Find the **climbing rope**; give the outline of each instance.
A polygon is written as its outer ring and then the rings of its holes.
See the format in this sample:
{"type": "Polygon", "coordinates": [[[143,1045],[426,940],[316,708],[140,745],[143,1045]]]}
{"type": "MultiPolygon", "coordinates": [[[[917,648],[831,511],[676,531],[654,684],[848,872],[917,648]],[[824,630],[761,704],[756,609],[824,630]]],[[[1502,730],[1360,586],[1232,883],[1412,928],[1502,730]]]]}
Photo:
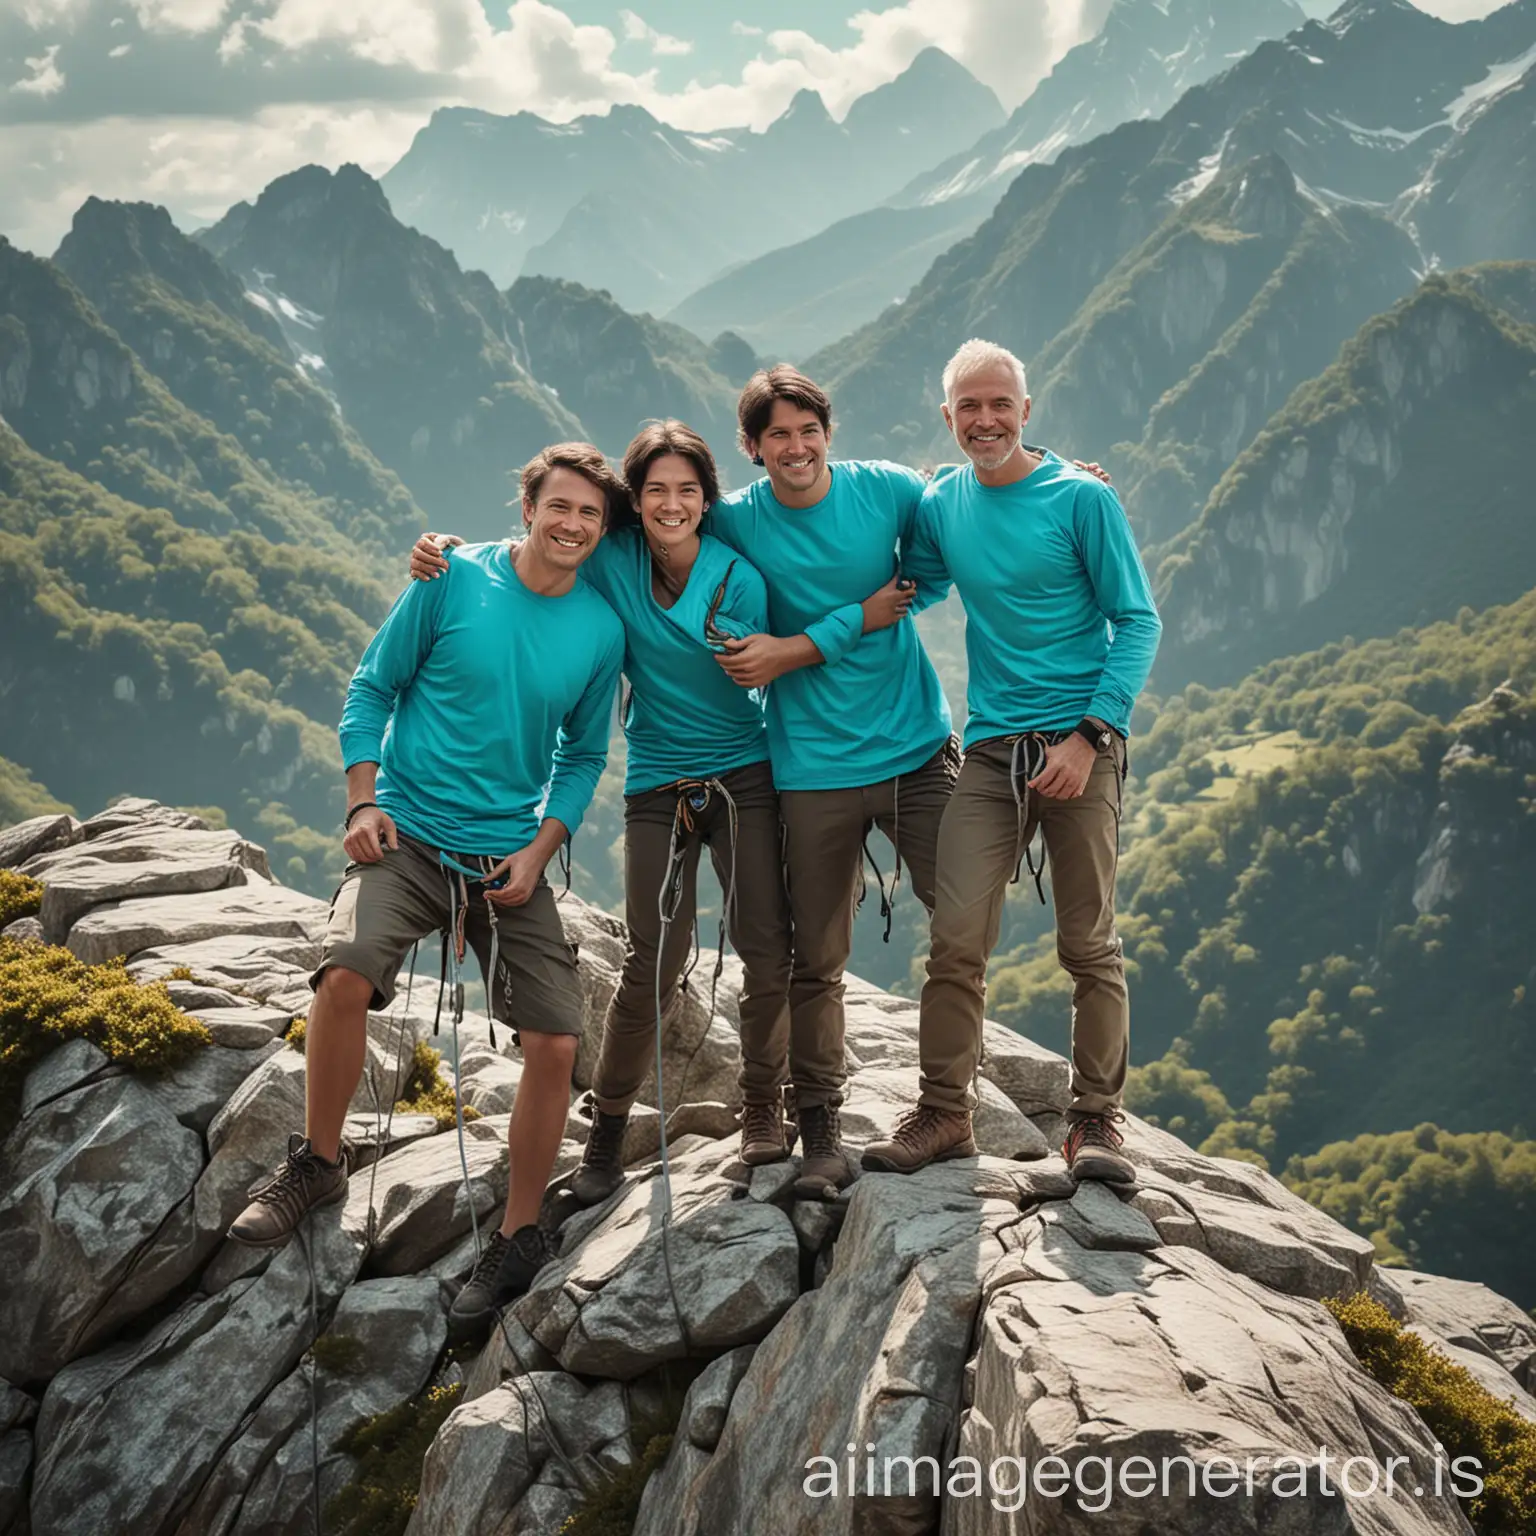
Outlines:
{"type": "MultiPolygon", "coordinates": [[[[359,1267],[366,1262],[377,1236],[377,1215],[375,1200],[377,1169],[392,1131],[393,1118],[400,1091],[404,1021],[408,1019],[420,942],[412,947],[405,999],[405,1013],[401,1015],[398,994],[390,1014],[390,1042],[394,1063],[394,1082],[387,1117],[383,1111],[374,1073],[367,1074],[375,1114],[375,1147],[370,1169],[364,1248],[359,1267]]],[[[314,1213],[308,1211],[296,1231],[308,1270],[311,1337],[306,1353],[311,1364],[307,1373],[310,1400],[311,1502],[313,1536],[321,1536],[321,1493],[318,1424],[318,1387],[319,1359],[313,1352],[319,1336],[316,1274],[313,1256],[305,1230],[314,1213]]],[[[344,1147],[337,1149],[346,1157],[344,1147]]]]}
{"type": "MultiPolygon", "coordinates": [[[[484,1253],[467,1156],[461,1089],[459,1026],[463,1017],[463,942],[469,900],[468,879],[482,883],[495,862],[487,858],[481,871],[470,870],[443,855],[450,892],[450,924],[443,934],[445,978],[452,986],[451,1022],[454,1057],[453,1083],[457,1147],[476,1265],[484,1253]]],[[[570,1477],[575,1488],[584,1490],[587,1482],[562,1443],[552,1415],[530,1367],[523,1360],[513,1340],[502,1307],[493,1309],[498,1331],[520,1375],[510,1379],[522,1402],[527,1423],[527,1405],[522,1393],[524,1382],[536,1400],[551,1451],[570,1477]]],[[[498,929],[494,912],[490,914],[490,965],[483,977],[491,1044],[495,1045],[493,1018],[499,956],[498,929]]],[[[441,983],[437,1009],[440,1017],[442,1002],[441,983]]]]}

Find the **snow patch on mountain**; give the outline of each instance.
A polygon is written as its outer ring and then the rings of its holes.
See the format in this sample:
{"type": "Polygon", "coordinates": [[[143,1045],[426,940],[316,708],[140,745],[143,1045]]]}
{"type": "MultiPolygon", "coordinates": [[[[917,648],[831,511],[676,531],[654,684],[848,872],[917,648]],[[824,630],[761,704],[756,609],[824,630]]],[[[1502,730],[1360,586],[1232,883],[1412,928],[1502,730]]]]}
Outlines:
{"type": "Polygon", "coordinates": [[[1483,80],[1465,88],[1446,108],[1447,122],[1459,130],[1464,119],[1486,102],[1518,82],[1536,63],[1536,44],[1517,58],[1491,66],[1483,80]]]}
{"type": "Polygon", "coordinates": [[[1217,150],[1201,159],[1195,174],[1176,186],[1170,194],[1170,200],[1176,205],[1181,206],[1198,196],[1210,186],[1219,172],[1226,147],[1230,137],[1230,130],[1223,138],[1217,150]]]}

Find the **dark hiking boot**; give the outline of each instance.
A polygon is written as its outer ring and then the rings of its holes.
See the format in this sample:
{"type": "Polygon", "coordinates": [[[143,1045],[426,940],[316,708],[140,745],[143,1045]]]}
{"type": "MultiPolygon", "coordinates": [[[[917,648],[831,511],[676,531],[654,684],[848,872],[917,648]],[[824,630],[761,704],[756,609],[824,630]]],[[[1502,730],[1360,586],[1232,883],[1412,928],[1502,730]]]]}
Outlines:
{"type": "Polygon", "coordinates": [[[472,1275],[451,1306],[448,1322],[449,1342],[456,1345],[480,1345],[488,1336],[499,1312],[528,1291],[539,1272],[554,1258],[556,1245],[540,1227],[530,1224],[519,1228],[509,1239],[497,1229],[486,1243],[472,1275]]]}
{"type": "Polygon", "coordinates": [[[582,1161],[572,1176],[569,1188],[584,1207],[594,1205],[609,1197],[624,1181],[622,1150],[629,1114],[609,1115],[594,1107],[592,1127],[583,1154],[582,1161]]]}
{"type": "Polygon", "coordinates": [[[1136,1182],[1135,1166],[1122,1154],[1123,1136],[1116,1123],[1125,1117],[1118,1111],[1075,1116],[1069,1120],[1062,1152],[1073,1178],[1079,1181],[1090,1180],[1129,1184],[1136,1182]]]}
{"type": "Polygon", "coordinates": [[[977,1156],[978,1150],[973,1135],[972,1116],[969,1111],[952,1111],[920,1103],[902,1115],[889,1139],[870,1143],[863,1153],[862,1166],[869,1171],[913,1173],[933,1162],[977,1156]]]}
{"type": "Polygon", "coordinates": [[[498,1269],[493,1296],[493,1305],[498,1308],[505,1307],[527,1292],[540,1272],[556,1258],[558,1243],[540,1227],[531,1224],[518,1228],[508,1241],[508,1246],[498,1269]]]}
{"type": "Polygon", "coordinates": [[[831,1198],[853,1181],[854,1173],[853,1164],[841,1142],[839,1108],[826,1105],[800,1105],[798,1111],[798,1124],[802,1147],[801,1171],[795,1185],[795,1192],[800,1198],[815,1199],[831,1198]]]}
{"type": "Polygon", "coordinates": [[[287,1158],[255,1192],[251,1202],[227,1230],[229,1238],[255,1247],[274,1247],[285,1243],[308,1212],[345,1199],[348,1185],[348,1159],[345,1147],[336,1163],[329,1162],[314,1152],[309,1141],[296,1133],[290,1135],[287,1158]]]}
{"type": "Polygon", "coordinates": [[[492,1300],[498,1272],[510,1240],[497,1228],[485,1244],[473,1271],[451,1306],[448,1318],[448,1342],[455,1346],[478,1343],[487,1335],[494,1316],[492,1300]]]}
{"type": "Polygon", "coordinates": [[[744,1105],[741,1117],[741,1161],[750,1167],[784,1160],[789,1155],[782,1098],[765,1103],[749,1103],[744,1105]]]}

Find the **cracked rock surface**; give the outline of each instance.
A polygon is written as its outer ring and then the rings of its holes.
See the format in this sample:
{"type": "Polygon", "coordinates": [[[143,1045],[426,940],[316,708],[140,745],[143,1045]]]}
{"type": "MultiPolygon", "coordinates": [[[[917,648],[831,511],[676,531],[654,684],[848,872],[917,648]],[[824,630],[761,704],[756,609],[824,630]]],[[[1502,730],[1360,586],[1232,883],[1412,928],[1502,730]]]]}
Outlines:
{"type": "MultiPolygon", "coordinates": [[[[47,816],[0,833],[0,865],[27,864],[45,882],[44,935],[93,960],[122,955],[140,980],[165,979],[175,1005],[208,1023],[215,1043],[172,1072],[131,1073],[80,1040],[61,1045],[30,1071],[0,1154],[0,1527],[42,1536],[298,1536],[356,1468],[337,1443],[351,1425],[454,1381],[465,1390],[425,1455],[414,1536],[547,1536],[674,1425],[669,1452],[643,1491],[639,1536],[994,1536],[1182,1536],[1453,1533],[1471,1530],[1451,1497],[1434,1491],[1432,1436],[1413,1412],[1358,1368],[1323,1299],[1365,1289],[1520,1411],[1536,1417],[1536,1322],[1482,1285],[1374,1266],[1371,1246],[1248,1164],[1210,1158],[1131,1116],[1126,1129],[1135,1187],[1076,1186],[1057,1152],[1070,1074],[1065,1060],[989,1022],[976,1129],[982,1155],[903,1176],[865,1175],[833,1202],[795,1198],[796,1161],[749,1170],[736,1157],[739,962],[727,958],[711,1007],[712,954],[671,1018],[662,1065],[670,1156],[664,1178],[654,1082],[644,1087],[625,1143],[626,1182],[606,1203],[564,1221],[555,1258],[472,1359],[445,1354],[446,1313],[507,1193],[507,1124],[522,1072],[520,1053],[477,1012],[433,1040],[478,1118],[460,1141],[430,1116],[388,1112],[416,1041],[432,1038],[436,984],[423,976],[368,1027],[367,1067],[347,1128],[359,1152],[348,1195],[276,1252],[240,1248],[224,1231],[303,1121],[304,1058],[281,1038],[307,1007],[326,906],[272,882],[260,848],[150,801],[125,801],[86,821],[47,816]],[[1352,1503],[1285,1481],[1285,1457],[1315,1457],[1319,1445],[1363,1471],[1395,1465],[1395,1492],[1352,1503]],[[1018,1502],[963,1469],[1057,1456],[1076,1492],[1018,1502]],[[1141,1457],[1195,1479],[1095,1506],[1096,1468],[1141,1457]],[[1225,1467],[1253,1457],[1267,1467],[1237,1499],[1220,1491],[1225,1467]]],[[[849,978],[846,1133],[852,1147],[887,1132],[917,1087],[917,1005],[849,978]]],[[[623,954],[622,924],[568,896],[561,915],[579,956],[586,1012],[573,1094],[547,1211],[553,1221],[590,1126],[578,1107],[623,954]]]]}

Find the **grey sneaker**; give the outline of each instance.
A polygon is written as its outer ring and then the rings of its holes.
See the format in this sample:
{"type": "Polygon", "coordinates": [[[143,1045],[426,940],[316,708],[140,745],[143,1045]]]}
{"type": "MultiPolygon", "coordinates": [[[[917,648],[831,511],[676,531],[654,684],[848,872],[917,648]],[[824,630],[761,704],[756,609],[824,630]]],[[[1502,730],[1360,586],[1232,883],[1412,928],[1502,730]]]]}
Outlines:
{"type": "Polygon", "coordinates": [[[744,1104],[741,1116],[741,1161],[749,1167],[785,1160],[789,1154],[782,1097],[769,1102],[744,1104]]]}
{"type": "Polygon", "coordinates": [[[448,1319],[448,1341],[454,1346],[477,1342],[487,1335],[493,1316],[493,1297],[497,1273],[510,1241],[498,1228],[486,1243],[472,1273],[451,1306],[448,1319]]]}
{"type": "Polygon", "coordinates": [[[296,1133],[290,1135],[287,1158],[254,1194],[253,1200],[229,1227],[227,1237],[254,1247],[273,1247],[285,1243],[308,1212],[338,1202],[346,1197],[348,1182],[348,1157],[345,1147],[336,1163],[329,1162],[314,1152],[308,1139],[296,1133]]]}
{"type": "Polygon", "coordinates": [[[915,1172],[932,1162],[978,1156],[978,1150],[973,1136],[972,1117],[969,1111],[951,1111],[920,1103],[901,1117],[889,1139],[871,1143],[863,1152],[862,1163],[865,1170],[906,1173],[915,1172]]]}
{"type": "Polygon", "coordinates": [[[594,1107],[592,1128],[585,1147],[581,1163],[572,1176],[569,1188],[584,1207],[599,1204],[620,1187],[624,1179],[622,1151],[628,1120],[628,1114],[614,1115],[607,1114],[594,1107]]]}
{"type": "Polygon", "coordinates": [[[1070,1119],[1062,1150],[1070,1172],[1075,1180],[1092,1180],[1128,1184],[1136,1183],[1136,1168],[1122,1152],[1123,1136],[1116,1124],[1125,1117],[1118,1110],[1105,1113],[1079,1115],[1070,1119]]]}
{"type": "Polygon", "coordinates": [[[802,1106],[798,1107],[798,1123],[802,1146],[801,1172],[795,1183],[795,1194],[806,1199],[829,1198],[852,1182],[854,1177],[853,1164],[841,1142],[839,1108],[827,1105],[802,1106]]]}

